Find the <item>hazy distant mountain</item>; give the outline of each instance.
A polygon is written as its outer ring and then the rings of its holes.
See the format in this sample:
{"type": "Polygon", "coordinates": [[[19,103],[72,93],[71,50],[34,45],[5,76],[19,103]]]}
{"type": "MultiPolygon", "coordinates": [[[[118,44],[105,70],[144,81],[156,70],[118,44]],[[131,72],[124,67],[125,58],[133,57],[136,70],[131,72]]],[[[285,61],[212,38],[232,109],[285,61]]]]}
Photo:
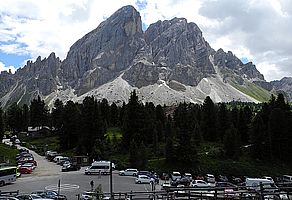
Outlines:
{"type": "MultiPolygon", "coordinates": [[[[266,82],[263,76],[252,63],[243,64],[232,52],[225,52],[221,49],[215,52],[205,40],[199,27],[194,23],[189,23],[183,18],[175,18],[171,20],[159,21],[149,26],[147,30],[143,32],[140,14],[131,6],[125,6],[120,9],[96,28],[73,44],[70,49],[65,60],[61,61],[53,53],[42,61],[40,57],[34,62],[29,61],[25,66],[14,74],[4,72],[0,73],[0,101],[5,108],[13,102],[28,103],[39,94],[50,105],[58,98],[64,101],[70,100],[82,101],[85,96],[92,95],[99,99],[105,98],[112,102],[120,103],[128,100],[130,92],[135,89],[143,102],[151,101],[157,104],[164,104],[168,105],[184,101],[190,102],[201,103],[208,94],[215,102],[236,100],[257,102],[269,99],[271,90],[282,90],[281,84],[271,83],[266,82]]],[[[289,84],[284,84],[286,88],[282,91],[289,92],[289,84]]]]}

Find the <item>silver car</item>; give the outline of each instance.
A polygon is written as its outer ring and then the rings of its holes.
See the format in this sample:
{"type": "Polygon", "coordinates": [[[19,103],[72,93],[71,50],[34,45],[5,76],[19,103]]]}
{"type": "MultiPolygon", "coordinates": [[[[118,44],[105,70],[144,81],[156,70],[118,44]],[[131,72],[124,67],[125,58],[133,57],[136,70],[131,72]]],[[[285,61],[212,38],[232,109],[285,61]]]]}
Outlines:
{"type": "Polygon", "coordinates": [[[119,175],[124,176],[137,176],[138,172],[138,171],[139,170],[130,168],[125,170],[119,171],[119,175]]]}

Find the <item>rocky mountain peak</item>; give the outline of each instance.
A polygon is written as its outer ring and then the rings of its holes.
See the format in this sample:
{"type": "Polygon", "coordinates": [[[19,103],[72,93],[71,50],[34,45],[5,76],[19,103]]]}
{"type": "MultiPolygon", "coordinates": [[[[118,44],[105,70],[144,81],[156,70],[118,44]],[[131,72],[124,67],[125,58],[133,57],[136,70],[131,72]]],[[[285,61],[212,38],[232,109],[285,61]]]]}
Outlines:
{"type": "Polygon", "coordinates": [[[254,84],[271,91],[278,86],[281,87],[292,88],[288,79],[278,83],[273,86],[265,81],[263,76],[251,62],[245,64],[230,51],[226,52],[222,49],[215,51],[204,38],[201,30],[195,23],[189,22],[184,18],[174,18],[170,20],[158,21],[150,25],[144,33],[142,29],[142,24],[139,12],[132,6],[123,6],[90,32],[85,35],[73,44],[63,62],[53,53],[43,60],[40,56],[34,61],[28,61],[26,65],[14,74],[0,73],[0,101],[5,107],[13,102],[29,103],[31,99],[39,95],[49,100],[51,106],[54,99],[59,98],[65,101],[70,100],[82,100],[85,96],[92,95],[98,99],[108,98],[109,102],[127,101],[131,90],[136,89],[142,98],[146,101],[151,101],[155,103],[170,104],[183,101],[202,102],[207,95],[212,97],[215,102],[232,100],[255,101],[254,96],[251,97],[243,93],[254,88],[254,84]]]}
{"type": "Polygon", "coordinates": [[[102,23],[95,29],[77,41],[70,49],[67,56],[62,65],[62,71],[61,72],[65,82],[64,84],[77,90],[79,95],[89,91],[89,90],[99,86],[116,77],[124,70],[130,66],[139,49],[144,45],[142,26],[141,18],[140,15],[133,6],[125,6],[118,10],[102,23]]]}

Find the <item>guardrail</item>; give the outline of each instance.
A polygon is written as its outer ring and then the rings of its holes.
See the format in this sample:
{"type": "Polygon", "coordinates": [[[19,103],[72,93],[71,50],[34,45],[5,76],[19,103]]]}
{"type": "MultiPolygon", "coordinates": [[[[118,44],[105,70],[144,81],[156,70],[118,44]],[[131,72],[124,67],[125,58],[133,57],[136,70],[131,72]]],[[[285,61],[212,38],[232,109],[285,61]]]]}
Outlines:
{"type": "Polygon", "coordinates": [[[144,199],[159,200],[167,200],[186,199],[209,200],[233,199],[254,200],[271,200],[273,199],[278,200],[282,199],[289,200],[292,198],[292,187],[286,188],[276,188],[279,189],[277,192],[272,192],[267,189],[276,189],[274,188],[266,188],[259,191],[251,190],[247,190],[243,188],[240,188],[236,191],[231,188],[226,189],[217,187],[204,188],[182,187],[168,187],[163,190],[157,191],[153,191],[149,192],[143,191],[117,192],[113,193],[111,198],[110,193],[96,194],[94,198],[97,199],[101,199],[130,200],[140,200],[144,199]]]}

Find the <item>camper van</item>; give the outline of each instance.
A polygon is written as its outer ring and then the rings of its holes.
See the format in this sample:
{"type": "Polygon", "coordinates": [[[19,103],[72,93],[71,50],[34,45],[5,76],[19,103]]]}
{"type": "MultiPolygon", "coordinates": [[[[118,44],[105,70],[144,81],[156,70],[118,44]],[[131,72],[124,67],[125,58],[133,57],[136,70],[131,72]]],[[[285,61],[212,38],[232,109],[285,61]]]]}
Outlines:
{"type": "Polygon", "coordinates": [[[276,185],[270,180],[263,178],[246,178],[246,180],[245,184],[247,189],[250,190],[260,191],[261,189],[261,184],[264,191],[270,192],[274,192],[278,190],[276,185]]]}
{"type": "MultiPolygon", "coordinates": [[[[92,166],[90,166],[85,169],[85,173],[86,175],[89,174],[110,174],[110,163],[112,162],[108,161],[95,161],[90,165],[92,166]]],[[[112,164],[112,169],[116,168],[115,167],[115,165],[113,162],[112,164]]]]}

